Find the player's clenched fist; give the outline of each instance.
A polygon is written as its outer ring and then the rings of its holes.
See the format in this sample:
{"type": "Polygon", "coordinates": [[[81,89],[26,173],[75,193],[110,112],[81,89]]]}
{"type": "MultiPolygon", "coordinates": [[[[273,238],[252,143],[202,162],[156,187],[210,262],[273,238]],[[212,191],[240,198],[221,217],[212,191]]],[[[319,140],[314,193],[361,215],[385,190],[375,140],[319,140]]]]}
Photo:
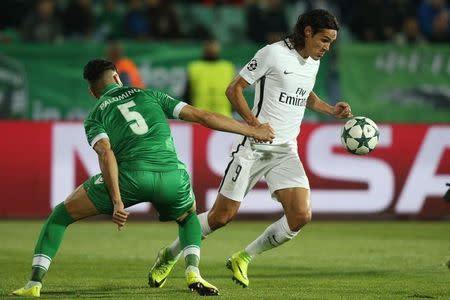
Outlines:
{"type": "Polygon", "coordinates": [[[114,210],[112,218],[113,222],[117,224],[118,226],[118,230],[121,230],[122,228],[125,224],[126,223],[129,212],[126,211],[125,212],[123,203],[121,201],[121,203],[114,205],[114,210]]]}
{"type": "Polygon", "coordinates": [[[333,111],[333,116],[339,119],[349,118],[353,116],[351,110],[351,108],[349,104],[345,102],[339,102],[335,104],[333,111]]]}
{"type": "Polygon", "coordinates": [[[254,130],[254,132],[252,136],[255,140],[257,142],[268,142],[272,143],[274,138],[275,138],[275,134],[273,129],[270,125],[269,123],[264,123],[256,126],[252,127],[254,130]]]}

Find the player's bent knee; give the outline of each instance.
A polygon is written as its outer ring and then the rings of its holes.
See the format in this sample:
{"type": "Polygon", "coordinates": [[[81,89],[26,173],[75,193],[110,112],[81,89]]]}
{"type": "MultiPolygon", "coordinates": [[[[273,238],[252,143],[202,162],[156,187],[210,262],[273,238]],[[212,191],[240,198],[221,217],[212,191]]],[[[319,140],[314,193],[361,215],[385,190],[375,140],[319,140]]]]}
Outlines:
{"type": "Polygon", "coordinates": [[[295,214],[295,215],[290,218],[288,218],[288,222],[289,226],[292,231],[298,231],[312,220],[312,215],[311,211],[306,211],[308,212],[303,212],[295,214]]]}
{"type": "Polygon", "coordinates": [[[208,217],[208,221],[211,228],[213,230],[217,229],[226,225],[231,221],[236,214],[240,205],[240,202],[235,201],[225,197],[219,194],[218,198],[216,202],[209,212],[208,217]]]}
{"type": "Polygon", "coordinates": [[[218,218],[217,218],[215,223],[220,227],[222,227],[228,224],[232,219],[232,217],[231,217],[227,215],[228,216],[221,216],[218,218]]]}
{"type": "Polygon", "coordinates": [[[212,230],[213,229],[214,230],[222,227],[226,225],[231,221],[234,216],[234,214],[226,213],[219,213],[211,211],[208,217],[209,224],[212,230]]]}
{"type": "Polygon", "coordinates": [[[311,211],[306,211],[308,212],[302,213],[299,215],[299,222],[303,225],[301,226],[308,224],[312,219],[312,215],[311,211]]]}
{"type": "Polygon", "coordinates": [[[183,224],[187,219],[191,217],[191,216],[196,214],[195,211],[195,205],[193,205],[193,207],[176,219],[176,222],[179,224],[183,224]]]}
{"type": "Polygon", "coordinates": [[[51,223],[55,224],[62,225],[65,227],[69,226],[71,224],[76,221],[68,212],[64,204],[65,203],[60,203],[54,208],[52,212],[48,218],[48,222],[51,223]]]}

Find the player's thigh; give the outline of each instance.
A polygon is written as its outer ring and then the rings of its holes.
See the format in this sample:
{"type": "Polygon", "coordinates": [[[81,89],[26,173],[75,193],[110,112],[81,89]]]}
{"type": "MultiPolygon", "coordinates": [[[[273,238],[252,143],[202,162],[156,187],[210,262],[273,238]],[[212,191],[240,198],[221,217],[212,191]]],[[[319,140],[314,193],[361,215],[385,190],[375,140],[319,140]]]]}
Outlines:
{"type": "Polygon", "coordinates": [[[264,174],[264,169],[268,162],[260,160],[261,156],[247,149],[240,154],[235,154],[234,158],[231,160],[226,169],[218,192],[222,195],[224,200],[227,198],[235,201],[240,202],[244,199],[245,195],[249,192],[264,174]]]}
{"type": "Polygon", "coordinates": [[[287,217],[294,216],[310,215],[311,208],[310,203],[310,189],[309,182],[302,164],[297,154],[291,153],[293,154],[280,155],[274,159],[276,163],[274,167],[266,174],[266,179],[272,196],[282,204],[287,217]]]}
{"type": "MultiPolygon", "coordinates": [[[[148,202],[149,198],[142,192],[142,182],[145,182],[149,178],[146,176],[142,176],[143,171],[119,170],[118,178],[121,198],[125,208],[143,202],[148,202]]],[[[104,182],[102,174],[98,174],[91,177],[83,183],[83,185],[89,198],[97,210],[99,214],[106,214],[111,215],[113,214],[114,206],[112,202],[106,185],[104,182]]]]}
{"type": "MultiPolygon", "coordinates": [[[[84,182],[83,185],[88,198],[91,202],[98,212],[98,214],[105,214],[112,215],[114,207],[109,195],[106,185],[104,182],[102,174],[98,174],[91,177],[84,182]]],[[[120,182],[121,175],[119,172],[119,184],[121,191],[122,195],[122,188],[120,182]]]]}
{"type": "Polygon", "coordinates": [[[290,188],[302,188],[308,190],[310,190],[309,181],[303,166],[297,154],[292,152],[293,153],[279,154],[275,155],[272,160],[272,164],[269,169],[265,176],[269,189],[274,200],[280,200],[275,193],[277,191],[290,188]]]}
{"type": "Polygon", "coordinates": [[[83,185],[80,185],[68,196],[64,202],[65,207],[70,216],[75,220],[82,219],[91,216],[97,215],[98,211],[89,198],[83,185]]]}
{"type": "Polygon", "coordinates": [[[165,221],[176,220],[183,216],[186,212],[190,211],[195,204],[195,196],[192,189],[189,175],[186,170],[182,169],[168,172],[153,172],[153,184],[145,186],[142,190],[144,192],[142,196],[148,197],[158,212],[160,221],[165,221]]]}

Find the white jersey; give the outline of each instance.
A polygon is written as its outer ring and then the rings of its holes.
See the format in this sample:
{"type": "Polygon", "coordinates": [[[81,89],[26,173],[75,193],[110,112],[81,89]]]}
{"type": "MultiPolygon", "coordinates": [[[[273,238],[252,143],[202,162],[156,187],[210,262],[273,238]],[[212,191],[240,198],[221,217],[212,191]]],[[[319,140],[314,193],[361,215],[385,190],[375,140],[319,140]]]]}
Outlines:
{"type": "Polygon", "coordinates": [[[300,127],[303,117],[308,97],[314,86],[320,62],[309,57],[305,60],[293,47],[289,40],[287,39],[266,46],[259,50],[246,66],[238,73],[250,84],[256,83],[254,105],[252,111],[253,113],[261,123],[269,122],[275,132],[275,138],[272,145],[283,147],[296,148],[297,144],[297,137],[300,132],[300,127]]]}

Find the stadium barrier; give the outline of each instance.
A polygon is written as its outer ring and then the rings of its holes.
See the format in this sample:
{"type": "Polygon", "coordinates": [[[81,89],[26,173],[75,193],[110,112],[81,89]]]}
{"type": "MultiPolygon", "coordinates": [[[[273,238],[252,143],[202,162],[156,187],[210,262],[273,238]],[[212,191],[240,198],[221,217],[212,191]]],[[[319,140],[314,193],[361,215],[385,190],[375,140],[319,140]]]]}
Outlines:
{"type": "MultiPolygon", "coordinates": [[[[0,93],[3,97],[3,101],[0,106],[0,118],[44,120],[80,120],[84,119],[92,106],[86,82],[82,79],[82,67],[91,59],[104,56],[106,52],[105,45],[101,43],[66,43],[56,45],[34,44],[13,44],[3,45],[0,54],[0,93]]],[[[202,43],[152,43],[124,42],[125,54],[137,64],[146,87],[158,89],[167,92],[172,96],[181,99],[184,94],[187,82],[187,63],[202,58],[202,43]]],[[[235,64],[237,72],[250,60],[259,47],[253,44],[242,43],[237,45],[222,46],[221,57],[230,61],[235,64]]],[[[314,90],[325,98],[325,84],[328,70],[327,66],[328,56],[322,60],[322,64],[314,90]]],[[[254,89],[246,89],[246,96],[250,103],[253,103],[254,89]]]]}
{"type": "Polygon", "coordinates": [[[450,88],[448,83],[450,74],[450,47],[446,45],[397,46],[393,44],[352,44],[340,46],[338,53],[338,71],[343,99],[347,100],[352,106],[353,111],[381,122],[410,122],[425,123],[450,122],[450,88]]]}
{"type": "MultiPolygon", "coordinates": [[[[379,122],[427,123],[450,122],[450,89],[448,83],[450,72],[450,47],[445,45],[397,46],[390,44],[367,44],[349,43],[336,46],[337,59],[333,60],[333,52],[322,59],[314,90],[321,97],[331,102],[341,98],[349,102],[355,113],[369,117],[379,122]],[[331,93],[331,98],[327,97],[327,92],[331,93]]],[[[25,44],[13,44],[2,45],[0,60],[0,94],[3,100],[0,105],[0,118],[44,120],[83,120],[93,103],[89,100],[86,84],[82,78],[82,68],[89,59],[105,56],[105,45],[100,43],[68,43],[55,45],[25,44]]],[[[124,42],[125,52],[138,66],[146,86],[162,90],[180,99],[185,91],[186,81],[186,67],[189,62],[201,57],[202,47],[201,43],[142,43],[124,42]]],[[[235,64],[237,71],[247,63],[260,46],[252,44],[239,43],[231,45],[223,45],[222,56],[235,64]]],[[[323,119],[322,115],[310,111],[304,116],[310,120],[323,119]]],[[[253,89],[246,89],[246,99],[253,104],[253,89]]]]}
{"type": "MultiPolygon", "coordinates": [[[[355,156],[344,151],[339,137],[342,124],[320,124],[304,123],[299,141],[300,156],[310,180],[312,191],[312,207],[315,216],[385,217],[402,218],[445,218],[450,216],[450,204],[441,199],[446,190],[445,183],[450,181],[450,124],[379,124],[381,140],[376,150],[366,156],[355,156]]],[[[87,144],[82,123],[78,122],[56,122],[0,121],[0,129],[6,142],[0,149],[0,189],[4,200],[0,208],[0,217],[45,217],[55,205],[64,200],[71,191],[88,177],[99,172],[96,154],[87,144]]],[[[229,152],[237,136],[174,120],[171,127],[180,158],[185,162],[192,176],[193,187],[197,198],[199,211],[211,208],[224,171],[229,161],[229,152]]],[[[271,199],[265,183],[261,180],[247,196],[240,209],[240,214],[260,217],[281,213],[281,206],[271,199]]],[[[148,213],[151,209],[150,205],[142,204],[129,209],[134,214],[148,213]]]]}

